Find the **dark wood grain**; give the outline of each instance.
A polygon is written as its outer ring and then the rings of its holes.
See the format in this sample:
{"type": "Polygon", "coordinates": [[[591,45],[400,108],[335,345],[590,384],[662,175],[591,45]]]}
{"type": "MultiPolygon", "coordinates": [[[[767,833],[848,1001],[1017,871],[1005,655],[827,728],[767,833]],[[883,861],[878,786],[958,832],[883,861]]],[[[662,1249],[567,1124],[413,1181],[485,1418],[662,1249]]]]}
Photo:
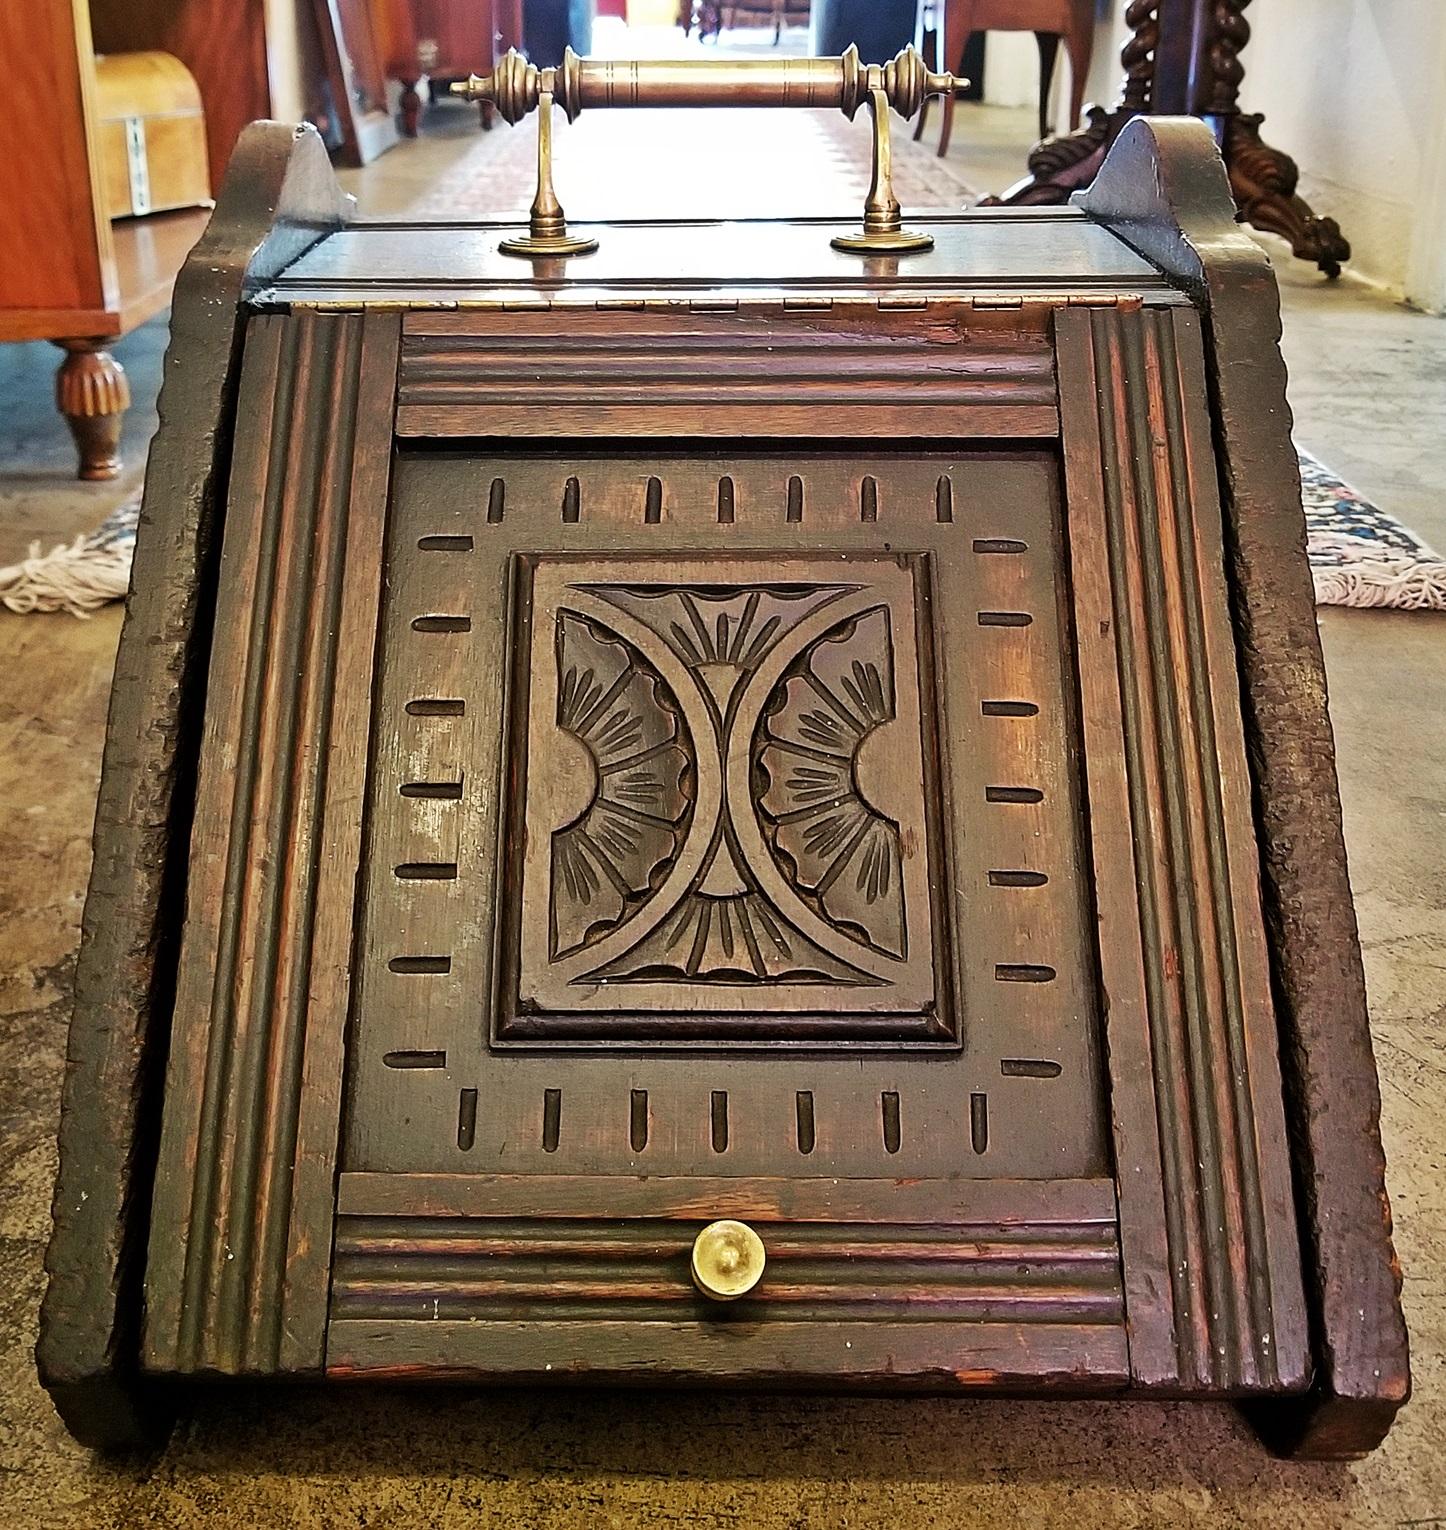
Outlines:
{"type": "Polygon", "coordinates": [[[1021,1390],[1087,1395],[1122,1391],[1128,1378],[1125,1331],[1114,1325],[1037,1325],[1028,1348],[1020,1345],[1020,1325],[1005,1323],[858,1324],[842,1331],[830,1324],[831,1343],[822,1343],[818,1324],[778,1321],[756,1324],[711,1322],[649,1322],[645,1351],[637,1343],[637,1325],[600,1321],[514,1322],[480,1326],[470,1322],[338,1322],[333,1326],[328,1375],[340,1379],[366,1376],[376,1381],[469,1380],[484,1372],[511,1384],[656,1385],[658,1375],[681,1377],[692,1385],[827,1391],[1016,1393],[1021,1390]],[[592,1353],[585,1368],[576,1358],[585,1339],[592,1353]]]}
{"type": "Polygon", "coordinates": [[[475,316],[467,328],[428,333],[419,322],[408,331],[403,348],[397,429],[402,436],[642,436],[751,435],[852,438],[909,434],[939,437],[1053,435],[1057,429],[1052,355],[1044,338],[983,334],[971,345],[966,310],[796,312],[777,304],[772,313],[728,314],[647,312],[475,316]]]}
{"type": "Polygon", "coordinates": [[[248,285],[269,278],[347,213],[316,134],[268,123],[245,135],[206,234],[179,279],[159,431],[151,452],[136,552],[134,584],[117,660],[96,826],[94,866],[83,923],[60,1133],[60,1158],[38,1352],[40,1372],[70,1430],[90,1444],[116,1445],[147,1437],[165,1418],[137,1381],[140,1288],[159,1109],[159,1072],[170,1022],[177,926],[185,881],[192,774],[198,742],[205,659],[211,624],[206,602],[214,581],[219,484],[224,485],[230,457],[239,305],[248,285]]]}
{"type": "Polygon", "coordinates": [[[1206,456],[1209,436],[1198,323],[1190,313],[1138,311],[1062,314],[1058,329],[1079,653],[1101,952],[1107,990],[1123,1229],[1135,1299],[1131,1311],[1133,1376],[1143,1385],[1173,1388],[1214,1385],[1234,1392],[1304,1384],[1309,1366],[1266,950],[1253,862],[1231,848],[1251,844],[1250,791],[1233,670],[1218,502],[1206,456]],[[1143,1069],[1154,1074],[1151,1106],[1127,1083],[1143,1069]]]}
{"type": "Polygon", "coordinates": [[[1124,130],[1113,164],[1084,200],[1088,213],[1121,233],[1195,294],[1206,314],[1210,399],[1217,425],[1226,524],[1228,567],[1287,1105],[1311,1312],[1314,1389],[1299,1407],[1262,1407],[1253,1414],[1259,1429],[1282,1452],[1326,1458],[1361,1455],[1379,1443],[1410,1391],[1409,1359],[1380,1140],[1380,1097],[1371,1045],[1358,935],[1350,896],[1322,658],[1304,542],[1298,465],[1291,442],[1276,286],[1265,257],[1233,221],[1224,173],[1207,133],[1192,124],[1139,122],[1124,130]]]}
{"type": "MultiPolygon", "coordinates": [[[[999,1175],[1097,1173],[1104,1149],[1089,947],[1057,592],[1059,508],[1054,467],[1046,453],[714,451],[704,457],[677,445],[639,458],[600,448],[552,454],[405,454],[397,465],[378,710],[383,722],[371,796],[356,1010],[349,1057],[348,1166],[371,1169],[523,1167],[543,1172],[756,1172],[795,1148],[797,1092],[814,1097],[809,1172],[999,1175]],[[525,580],[644,586],[660,592],[686,559],[684,590],[734,581],[744,594],[709,610],[736,631],[752,583],[846,585],[850,599],[888,575],[903,592],[894,694],[913,684],[921,746],[902,738],[882,762],[909,749],[914,771],[865,788],[913,822],[905,896],[915,945],[932,942],[933,957],[908,969],[913,995],[883,980],[820,1004],[811,981],[783,982],[728,962],[724,941],[699,951],[713,973],[640,988],[573,985],[534,943],[530,1002],[520,1003],[522,946],[548,923],[548,840],[570,826],[540,802],[590,780],[552,722],[556,685],[542,685],[556,630],[539,617],[528,639],[525,580]],[[994,1125],[987,1152],[968,1147],[968,1111],[974,1094],[987,1095],[994,1125]],[[644,1152],[631,1147],[631,1091],[647,1091],[651,1127],[644,1152]],[[710,1095],[727,1094],[730,1125],[724,1159],[710,1127],[710,1095]],[[561,1091],[561,1140],[545,1145],[543,1107],[549,1090],[561,1091]],[[897,1094],[902,1118],[894,1152],[885,1143],[882,1100],[897,1094]],[[1047,1059],[1044,1076],[1003,1073],[1003,1058],[1047,1059]],[[464,1142],[456,1131],[463,1092],[479,1090],[464,1142]],[[937,839],[923,800],[942,794],[937,839]],[[1047,967],[1044,983],[999,979],[1047,967]],[[980,621],[1001,614],[1030,618],[1026,626],[980,621]],[[508,709],[534,727],[508,728],[508,709]]],[[[813,923],[755,832],[744,866],[760,865],[775,898],[818,933],[837,958],[902,971],[908,964],[813,923]]],[[[648,917],[678,918],[698,863],[660,890],[648,917]]],[[[749,789],[734,779],[732,822],[753,817],[749,789]]],[[[688,704],[698,737],[714,728],[698,698],[688,704]]],[[[648,652],[667,646],[652,629],[634,634],[648,652]]],[[[684,852],[699,863],[712,844],[706,833],[684,852]]],[[[678,694],[697,683],[676,673],[678,694]]]]}
{"type": "Polygon", "coordinates": [[[967,1187],[940,1181],[736,1180],[592,1177],[346,1175],[342,1183],[328,1368],[336,1375],[374,1369],[397,1375],[423,1365],[432,1373],[517,1379],[548,1367],[597,1380],[649,1373],[655,1380],[846,1380],[996,1389],[1019,1383],[1058,1384],[1072,1370],[1098,1388],[1119,1385],[1123,1310],[1112,1184],[1108,1181],[985,1182],[967,1187]],[[721,1314],[690,1285],[687,1254],[703,1221],[722,1214],[749,1218],[762,1232],[769,1265],[758,1291],[721,1314]]]}
{"type": "MultiPolygon", "coordinates": [[[[1274,500],[1288,455],[1279,371],[1252,371],[1271,290],[1240,252],[1208,144],[1155,130],[1108,199],[1081,213],[946,219],[937,250],[910,273],[839,266],[818,242],[828,224],[611,228],[588,269],[504,270],[491,229],[382,227],[334,237],[252,298],[253,322],[222,566],[174,551],[144,575],[179,585],[188,681],[218,621],[201,744],[196,696],[165,663],[173,608],[148,589],[164,741],[113,719],[116,780],[201,756],[195,827],[163,778],[133,817],[164,825],[154,842],[122,834],[105,798],[94,904],[109,969],[85,956],[79,1089],[121,1118],[94,1158],[128,1251],[145,1229],[108,1185],[144,1204],[182,892],[188,891],[148,1286],[147,1356],[157,1381],[320,1372],[336,1375],[1256,1397],[1265,1423],[1313,1452],[1368,1446],[1406,1389],[1381,1201],[1370,1065],[1359,994],[1318,694],[1288,646],[1310,619],[1305,568],[1274,500]],[[691,1235],[730,1214],[774,1241],[772,1275],[737,1308],[706,1306],[688,1282],[691,1235]],[[798,934],[778,971],[748,944],[754,901],[798,934]],[[403,351],[422,412],[396,435],[392,396],[403,351]],[[1276,1040],[1300,1153],[1294,1204],[1276,1040]],[[119,1052],[86,1061],[100,1003],[119,1052]],[[1201,247],[1179,230],[1179,177],[1201,247]]],[[[133,1260],[74,1268],[59,1330],[82,1333],[81,1398],[127,1380],[141,1298],[133,1260]]],[[[87,1192],[94,1164],[61,1183],[87,1192]]]]}
{"type": "Polygon", "coordinates": [[[348,1007],[354,877],[366,776],[376,604],[385,524],[398,332],[395,315],[256,318],[248,331],[238,408],[252,424],[234,462],[217,610],[218,629],[236,635],[213,654],[176,1004],[186,1021],[171,1048],[147,1279],[146,1364],[164,1371],[289,1372],[321,1364],[345,1021],[348,1007]]]}
{"type": "Polygon", "coordinates": [[[988,1223],[1006,1226],[1021,1222],[1095,1225],[1114,1222],[1116,1201],[1113,1181],[1107,1177],[869,1178],[860,1175],[822,1178],[808,1172],[784,1176],[664,1176],[494,1174],[481,1171],[420,1174],[404,1174],[344,1171],[338,1181],[338,1212],[344,1216],[584,1218],[603,1210],[616,1217],[664,1217],[698,1221],[728,1215],[761,1221],[949,1224],[988,1223]]]}

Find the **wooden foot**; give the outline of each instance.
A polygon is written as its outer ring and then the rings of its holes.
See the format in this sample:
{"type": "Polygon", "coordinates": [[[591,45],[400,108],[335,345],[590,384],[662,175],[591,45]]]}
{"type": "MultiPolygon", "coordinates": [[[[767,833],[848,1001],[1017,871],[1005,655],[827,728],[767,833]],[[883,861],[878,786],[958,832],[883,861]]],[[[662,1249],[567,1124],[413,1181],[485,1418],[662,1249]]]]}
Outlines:
{"type": "Polygon", "coordinates": [[[490,131],[494,124],[496,113],[495,105],[488,101],[480,101],[478,105],[480,124],[483,131],[490,131]]]}
{"type": "Polygon", "coordinates": [[[1296,191],[1300,172],[1289,155],[1264,143],[1260,137],[1261,114],[1234,113],[1225,117],[1222,124],[1222,147],[1233,192],[1241,217],[1260,229],[1280,235],[1290,243],[1294,255],[1317,265],[1327,277],[1336,278],[1350,255],[1350,246],[1334,219],[1316,216],[1296,191]]]}
{"type": "Polygon", "coordinates": [[[56,407],[65,416],[79,451],[78,478],[90,481],[114,479],[120,471],[119,443],[123,413],[131,402],[128,381],[123,369],[106,348],[103,340],[67,339],[54,342],[67,353],[56,377],[56,407]]]}
{"type": "Polygon", "coordinates": [[[158,1387],[137,1377],[112,1371],[71,1379],[43,1378],[56,1409],[68,1432],[82,1445],[103,1452],[157,1451],[164,1444],[175,1424],[175,1404],[158,1387]]]}
{"type": "Polygon", "coordinates": [[[416,138],[418,134],[422,102],[417,89],[420,75],[401,79],[402,93],[400,98],[401,132],[405,137],[416,138]]]}

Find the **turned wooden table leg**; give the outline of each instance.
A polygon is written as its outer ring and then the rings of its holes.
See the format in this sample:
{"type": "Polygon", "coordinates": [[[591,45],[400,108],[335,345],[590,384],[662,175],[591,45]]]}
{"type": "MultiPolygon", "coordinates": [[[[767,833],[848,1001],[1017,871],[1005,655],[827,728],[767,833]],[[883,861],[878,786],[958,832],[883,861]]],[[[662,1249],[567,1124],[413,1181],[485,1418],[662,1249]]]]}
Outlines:
{"type": "Polygon", "coordinates": [[[103,340],[85,339],[65,339],[54,342],[67,353],[56,377],[56,406],[66,419],[79,451],[78,477],[83,480],[110,480],[120,473],[119,445],[123,413],[131,402],[129,386],[124,370],[106,348],[103,340]]]}

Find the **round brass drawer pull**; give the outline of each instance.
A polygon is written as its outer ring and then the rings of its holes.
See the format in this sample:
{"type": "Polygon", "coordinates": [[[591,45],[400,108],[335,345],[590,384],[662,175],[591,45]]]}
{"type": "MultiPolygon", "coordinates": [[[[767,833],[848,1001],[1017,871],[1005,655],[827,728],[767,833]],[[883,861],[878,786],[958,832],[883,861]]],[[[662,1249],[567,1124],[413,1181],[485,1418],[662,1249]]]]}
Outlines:
{"type": "Polygon", "coordinates": [[[730,1301],[746,1295],[759,1283],[765,1267],[765,1248],[759,1235],[745,1223],[734,1220],[718,1220],[703,1228],[697,1235],[692,1249],[691,1268],[693,1282],[701,1293],[713,1300],[730,1301]]]}

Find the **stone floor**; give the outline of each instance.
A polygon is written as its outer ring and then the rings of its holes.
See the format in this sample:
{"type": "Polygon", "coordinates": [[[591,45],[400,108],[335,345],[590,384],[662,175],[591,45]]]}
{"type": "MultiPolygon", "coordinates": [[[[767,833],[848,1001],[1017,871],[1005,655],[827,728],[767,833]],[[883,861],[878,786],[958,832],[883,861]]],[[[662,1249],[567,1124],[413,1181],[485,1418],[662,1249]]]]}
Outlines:
{"type": "MultiPolygon", "coordinates": [[[[98,1462],[68,1440],[35,1381],[31,1357],[54,1158],[53,1138],[108,678],[121,616],[114,606],[91,619],[0,616],[0,1527],[534,1525],[975,1525],[1446,1526],[1446,1204],[1442,1133],[1446,950],[1446,621],[1438,616],[1332,610],[1322,614],[1350,848],[1384,1094],[1384,1125],[1416,1373],[1416,1395],[1381,1452],[1350,1466],[1289,1466],[1268,1459],[1228,1408],[750,1398],[563,1393],[350,1395],[341,1408],[305,1393],[207,1402],[155,1460],[98,1462]]],[[[1446,324],[1413,314],[1346,280],[1332,286],[1285,262],[1286,341],[1300,441],[1439,546],[1446,546],[1446,324]]],[[[90,527],[137,477],[153,417],[164,330],[153,323],[118,348],[135,388],[124,484],[92,487],[69,482],[69,445],[49,406],[54,353],[45,347],[0,347],[0,564],[13,560],[33,537],[58,541],[90,527]]],[[[353,181],[370,211],[401,208],[466,145],[460,114],[448,128],[388,156],[353,181]]],[[[1013,175],[1028,137],[1028,114],[963,112],[953,151],[974,184],[996,187],[1013,175]]]]}

